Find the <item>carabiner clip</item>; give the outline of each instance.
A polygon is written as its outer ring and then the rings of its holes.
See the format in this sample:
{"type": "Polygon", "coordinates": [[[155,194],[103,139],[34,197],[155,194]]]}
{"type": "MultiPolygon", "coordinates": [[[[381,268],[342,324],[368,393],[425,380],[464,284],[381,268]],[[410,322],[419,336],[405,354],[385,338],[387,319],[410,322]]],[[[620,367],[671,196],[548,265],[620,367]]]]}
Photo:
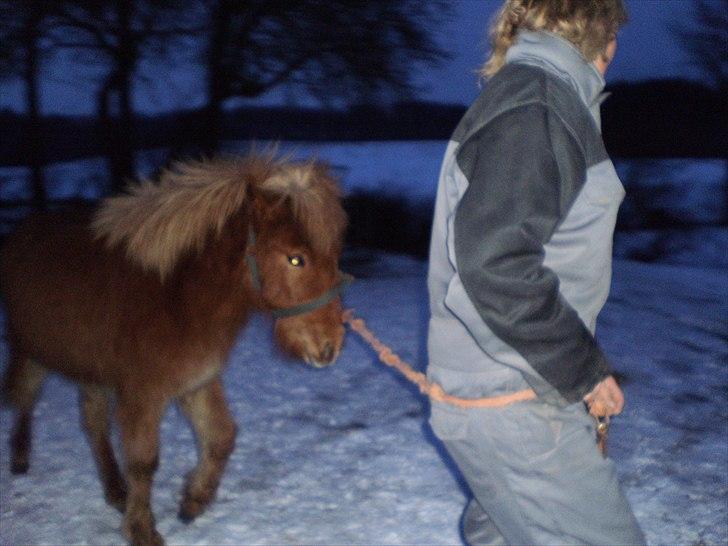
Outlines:
{"type": "Polygon", "coordinates": [[[607,437],[609,429],[610,420],[609,416],[602,416],[598,417],[595,417],[596,424],[597,440],[597,444],[601,453],[605,458],[607,455],[607,437]]]}

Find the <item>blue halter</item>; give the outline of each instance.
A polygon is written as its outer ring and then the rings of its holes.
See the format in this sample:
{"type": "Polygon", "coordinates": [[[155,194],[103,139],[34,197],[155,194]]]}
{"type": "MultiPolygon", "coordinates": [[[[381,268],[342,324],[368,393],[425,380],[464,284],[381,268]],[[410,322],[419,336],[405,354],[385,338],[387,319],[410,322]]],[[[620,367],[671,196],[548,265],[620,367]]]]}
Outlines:
{"type": "MultiPolygon", "coordinates": [[[[307,313],[325,305],[329,303],[339,296],[347,286],[353,282],[354,277],[343,272],[339,272],[339,281],[330,289],[320,296],[312,300],[296,305],[283,308],[274,309],[270,312],[274,318],[285,318],[307,313]]],[[[256,240],[255,234],[251,225],[248,232],[248,238],[245,259],[250,271],[252,282],[256,290],[260,292],[262,288],[261,278],[257,262],[250,250],[255,244],[256,240]]]]}

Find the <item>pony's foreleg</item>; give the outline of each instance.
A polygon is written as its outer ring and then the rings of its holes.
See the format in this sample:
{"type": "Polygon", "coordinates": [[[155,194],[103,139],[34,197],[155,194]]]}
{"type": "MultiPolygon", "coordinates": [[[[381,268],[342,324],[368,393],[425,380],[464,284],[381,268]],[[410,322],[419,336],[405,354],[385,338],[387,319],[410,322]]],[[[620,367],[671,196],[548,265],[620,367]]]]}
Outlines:
{"type": "Polygon", "coordinates": [[[32,413],[40,387],[48,372],[42,367],[29,358],[17,354],[13,354],[3,386],[3,393],[8,402],[16,408],[18,412],[10,441],[11,449],[11,473],[16,474],[22,474],[28,472],[31,446],[32,413]]]}
{"type": "Polygon", "coordinates": [[[220,377],[195,391],[180,397],[180,405],[191,423],[195,432],[199,454],[198,464],[189,477],[185,488],[179,512],[179,518],[185,522],[190,522],[204,511],[214,497],[222,474],[234,447],[236,432],[236,427],[226,403],[220,377]]]}
{"type": "Polygon", "coordinates": [[[82,423],[91,447],[97,467],[107,503],[116,508],[123,513],[125,509],[126,493],[126,485],[120,473],[109,438],[110,432],[109,393],[100,387],[83,384],[80,388],[80,404],[82,423]]]}
{"type": "Polygon", "coordinates": [[[124,533],[133,546],[161,546],[165,542],[156,530],[151,507],[151,490],[154,473],[158,465],[159,426],[165,403],[156,401],[141,392],[137,391],[126,394],[121,393],[117,402],[117,412],[125,461],[125,475],[128,488],[123,526],[124,533]]]}

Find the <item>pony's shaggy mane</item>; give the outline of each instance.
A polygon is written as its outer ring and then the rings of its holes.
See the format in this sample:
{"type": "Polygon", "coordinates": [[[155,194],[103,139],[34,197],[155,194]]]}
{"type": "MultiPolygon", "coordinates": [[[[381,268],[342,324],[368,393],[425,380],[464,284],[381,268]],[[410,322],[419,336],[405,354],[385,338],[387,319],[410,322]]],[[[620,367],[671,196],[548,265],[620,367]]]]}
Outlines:
{"type": "Polygon", "coordinates": [[[211,233],[218,237],[232,215],[239,211],[254,190],[278,199],[290,208],[291,218],[302,229],[305,239],[317,252],[332,253],[340,246],[346,216],[340,204],[340,191],[325,166],[315,162],[297,163],[275,158],[272,153],[258,155],[252,154],[243,158],[217,158],[212,160],[179,162],[161,173],[158,183],[147,179],[129,186],[127,194],[105,199],[93,219],[92,227],[98,239],[105,239],[107,247],[124,246],[129,258],[141,265],[144,269],[157,272],[162,280],[173,271],[181,256],[191,250],[200,251],[211,233]]]}

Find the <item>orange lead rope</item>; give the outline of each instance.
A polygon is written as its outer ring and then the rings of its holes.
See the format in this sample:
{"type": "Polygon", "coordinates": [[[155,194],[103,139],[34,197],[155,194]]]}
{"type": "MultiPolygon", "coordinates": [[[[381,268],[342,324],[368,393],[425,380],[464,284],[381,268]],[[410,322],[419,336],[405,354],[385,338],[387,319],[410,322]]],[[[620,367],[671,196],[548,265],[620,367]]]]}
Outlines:
{"type": "Polygon", "coordinates": [[[419,387],[420,392],[426,395],[432,400],[445,403],[464,408],[477,408],[502,407],[513,403],[536,398],[536,393],[531,389],[527,389],[510,394],[486,398],[472,399],[464,399],[447,394],[440,385],[429,381],[423,373],[414,370],[410,365],[405,362],[387,346],[374,336],[362,319],[354,318],[353,310],[348,310],[343,313],[343,322],[347,324],[369,344],[377,353],[381,361],[385,364],[396,369],[410,381],[419,387]]]}
{"type": "MultiPolygon", "coordinates": [[[[424,374],[415,370],[375,336],[367,327],[364,320],[354,317],[354,310],[345,310],[342,316],[342,321],[346,324],[372,347],[377,354],[381,362],[396,369],[405,377],[419,388],[420,392],[436,402],[440,402],[463,408],[493,408],[502,407],[518,402],[536,399],[537,395],[533,389],[526,389],[509,394],[491,397],[474,399],[466,399],[453,396],[445,392],[441,386],[428,380],[424,374]]],[[[598,444],[601,451],[606,457],[606,442],[608,426],[608,418],[604,421],[600,420],[597,427],[598,444]]]]}

